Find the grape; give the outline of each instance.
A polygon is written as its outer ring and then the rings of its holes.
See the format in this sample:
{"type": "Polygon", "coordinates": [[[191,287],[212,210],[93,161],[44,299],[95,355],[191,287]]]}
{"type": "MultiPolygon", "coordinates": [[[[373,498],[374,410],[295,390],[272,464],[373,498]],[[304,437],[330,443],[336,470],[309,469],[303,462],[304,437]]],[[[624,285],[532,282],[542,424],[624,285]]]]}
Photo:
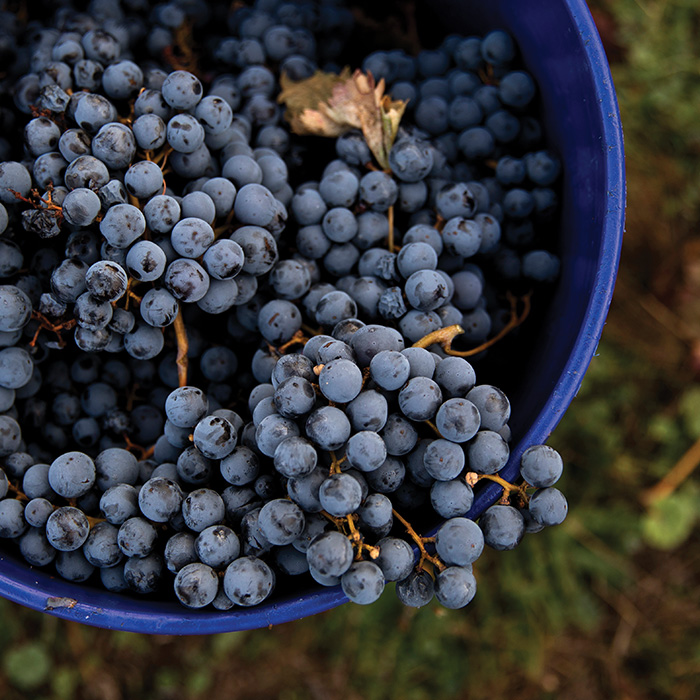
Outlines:
{"type": "Polygon", "coordinates": [[[198,302],[205,296],[209,289],[211,282],[207,273],[197,261],[186,258],[179,258],[167,266],[164,278],[165,285],[175,298],[186,303],[198,302]]]}
{"type": "Polygon", "coordinates": [[[366,474],[368,484],[373,490],[379,493],[393,493],[401,486],[404,480],[406,472],[404,463],[393,457],[387,457],[383,464],[378,468],[366,474]]]}
{"type": "Polygon", "coordinates": [[[346,455],[348,463],[352,466],[364,472],[370,472],[382,466],[387,456],[387,448],[385,442],[376,432],[365,430],[354,433],[348,441],[346,448],[346,455]]]}
{"type": "Polygon", "coordinates": [[[299,429],[296,423],[289,419],[276,414],[272,414],[264,418],[256,428],[255,439],[258,449],[265,455],[269,457],[273,457],[278,446],[281,442],[289,437],[297,437],[299,434],[299,429]]]}
{"type": "Polygon", "coordinates": [[[322,576],[340,577],[350,568],[353,558],[352,546],[347,538],[338,531],[329,531],[317,535],[309,545],[306,553],[311,572],[315,571],[322,576]]]}
{"type": "Polygon", "coordinates": [[[90,529],[87,518],[81,510],[72,506],[63,506],[55,510],[49,517],[46,524],[46,535],[49,542],[55,549],[64,552],[77,550],[84,544],[88,537],[90,529]]]}
{"type": "Polygon", "coordinates": [[[135,487],[128,484],[119,484],[106,489],[100,499],[99,507],[105,518],[109,522],[115,525],[120,525],[130,518],[136,516],[139,511],[139,503],[138,505],[139,493],[135,487]]]}
{"type": "Polygon", "coordinates": [[[358,481],[348,474],[341,473],[339,474],[331,474],[321,485],[319,491],[319,499],[324,510],[335,517],[343,517],[356,511],[362,501],[362,492],[358,481]]]}
{"type": "Polygon", "coordinates": [[[300,262],[293,260],[283,260],[278,262],[270,273],[269,280],[278,298],[290,300],[302,297],[309,289],[311,285],[311,278],[307,268],[300,262]]]}
{"type": "MultiPolygon", "coordinates": [[[[515,63],[515,43],[498,31],[484,39],[454,35],[414,56],[390,48],[367,56],[362,66],[386,82],[394,99],[410,99],[383,172],[370,165],[374,157],[361,130],[346,132],[324,149],[311,138],[292,135],[276,100],[282,71],[294,82],[341,65],[354,20],[348,8],[329,4],[315,14],[302,4],[263,1],[229,13],[226,38],[213,38],[205,67],[207,94],[198,73],[164,67],[164,52],[197,8],[167,2],[147,12],[132,2],[117,12],[98,1],[92,14],[37,18],[30,34],[12,24],[10,46],[18,45],[29,73],[17,79],[19,66],[7,65],[8,102],[0,168],[0,274],[8,284],[0,286],[0,535],[14,539],[28,563],[42,567],[55,558],[57,574],[74,582],[90,578],[96,565],[106,590],[166,594],[170,583],[183,605],[226,610],[267,600],[279,573],[341,588],[361,605],[376,600],[388,579],[406,604],[423,606],[435,595],[447,608],[467,605],[475,591],[468,537],[507,549],[523,534],[564,519],[566,504],[551,487],[561,473],[561,459],[544,460],[544,448],[523,454],[521,476],[539,489],[527,508],[486,511],[478,526],[465,518],[475,500],[463,472],[497,473],[508,458],[510,403],[497,387],[477,383],[473,366],[461,358],[410,346],[443,326],[462,325],[467,348],[499,333],[506,319],[498,300],[520,280],[541,286],[558,278],[562,261],[541,245],[543,228],[556,221],[560,159],[550,150],[534,111],[535,81],[515,63]],[[403,512],[447,520],[439,531],[434,579],[416,566],[412,537],[386,537],[403,512]],[[355,515],[349,530],[330,520],[355,515]],[[353,526],[371,548],[359,548],[353,526]],[[19,487],[31,501],[25,505],[15,494],[19,487]],[[285,233],[289,212],[297,227],[285,233]]],[[[202,11],[195,30],[206,40],[217,18],[202,11]]]]}
{"type": "Polygon", "coordinates": [[[496,387],[489,385],[477,385],[466,394],[466,399],[473,403],[477,408],[481,417],[481,429],[498,431],[506,424],[510,416],[510,403],[508,399],[502,391],[496,387]]]}
{"type": "Polygon", "coordinates": [[[42,529],[38,527],[32,527],[19,537],[19,546],[20,552],[24,558],[30,565],[37,566],[44,566],[52,562],[57,554],[57,550],[49,543],[47,538],[42,529]]]}
{"type": "Polygon", "coordinates": [[[525,526],[523,517],[520,512],[511,506],[503,505],[497,505],[489,507],[480,518],[479,523],[484,535],[484,542],[495,550],[511,550],[522,540],[525,526]]]}
{"type": "Polygon", "coordinates": [[[32,527],[37,528],[41,528],[45,527],[47,521],[54,508],[50,501],[45,498],[39,497],[30,500],[26,505],[24,511],[24,517],[27,523],[32,527]]]}
{"type": "Polygon", "coordinates": [[[20,446],[22,437],[19,423],[11,417],[6,415],[0,415],[0,456],[4,457],[17,451],[20,446]]]}
{"type": "Polygon", "coordinates": [[[223,580],[224,590],[228,598],[236,604],[247,607],[259,604],[271,594],[275,584],[275,577],[271,568],[263,561],[255,557],[245,556],[237,559],[227,566],[223,580]]]}
{"type": "Polygon", "coordinates": [[[536,445],[525,450],[521,457],[520,468],[521,476],[531,485],[537,488],[544,488],[552,486],[557,482],[563,472],[563,465],[561,455],[554,449],[546,445],[536,445]]]}
{"type": "Polygon", "coordinates": [[[51,465],[48,471],[48,476],[51,487],[56,493],[67,498],[76,498],[83,495],[89,491],[95,483],[96,475],[95,464],[92,459],[82,452],[68,452],[58,457],[51,465]]]}
{"type": "Polygon", "coordinates": [[[416,272],[424,270],[434,270],[437,268],[438,258],[434,248],[427,243],[419,242],[404,245],[396,257],[396,267],[401,276],[407,279],[416,272]]]}
{"type": "Polygon", "coordinates": [[[94,222],[100,212],[101,205],[100,198],[92,190],[85,188],[77,188],[67,194],[62,205],[62,212],[65,219],[68,223],[74,226],[88,226],[94,222]]]}
{"type": "Polygon", "coordinates": [[[348,318],[354,318],[357,314],[358,309],[354,300],[346,293],[342,291],[331,291],[321,297],[317,305],[315,314],[317,322],[324,326],[335,326],[339,322],[348,318]]]}
{"type": "Polygon", "coordinates": [[[433,598],[435,589],[433,580],[428,572],[421,570],[417,570],[412,572],[405,578],[397,582],[396,587],[396,594],[401,603],[409,607],[422,607],[430,602],[433,598]]]}
{"type": "Polygon", "coordinates": [[[258,325],[261,335],[269,342],[277,345],[289,341],[292,337],[301,327],[302,319],[298,309],[293,303],[283,300],[273,300],[263,306],[258,315],[258,325]]]}
{"type": "Polygon", "coordinates": [[[275,409],[282,415],[289,418],[294,418],[302,416],[310,412],[313,408],[316,402],[316,395],[312,384],[307,380],[302,377],[290,377],[280,382],[274,392],[273,401],[275,409]]]}
{"type": "Polygon", "coordinates": [[[147,481],[139,490],[138,501],[139,508],[145,517],[154,522],[166,522],[179,511],[183,500],[183,495],[181,489],[173,480],[156,477],[147,481]]]}
{"type": "Polygon", "coordinates": [[[394,456],[399,456],[407,454],[411,452],[417,441],[418,437],[416,430],[411,423],[398,413],[389,414],[387,421],[380,434],[385,444],[388,454],[394,456]]]}
{"type": "Polygon", "coordinates": [[[197,554],[195,548],[195,538],[191,533],[185,532],[179,532],[171,536],[166,543],[164,550],[164,558],[166,566],[172,573],[178,573],[184,566],[197,562],[197,554]]]}
{"type": "Polygon", "coordinates": [[[181,210],[179,203],[172,197],[168,195],[157,195],[150,198],[143,208],[143,213],[149,228],[153,231],[159,233],[169,233],[180,218],[181,210]]]}
{"type": "Polygon", "coordinates": [[[476,592],[476,580],[469,566],[449,566],[437,575],[435,583],[435,596],[439,603],[445,607],[452,609],[456,609],[464,607],[473,599],[476,592]]]}
{"type": "Polygon", "coordinates": [[[243,226],[237,229],[231,236],[231,240],[238,244],[244,252],[245,260],[242,268],[245,273],[256,276],[269,272],[278,260],[278,254],[277,245],[273,236],[263,228],[257,226],[243,226]]]}
{"type": "Polygon", "coordinates": [[[130,589],[135,592],[141,594],[148,594],[157,591],[161,583],[163,564],[162,557],[157,554],[153,553],[142,557],[134,556],[128,559],[124,566],[124,578],[130,589]]]}
{"type": "Polygon", "coordinates": [[[141,161],[131,165],[124,175],[124,184],[128,192],[132,195],[140,199],[149,198],[159,192],[163,189],[163,176],[160,167],[155,163],[151,161],[141,161]]]}
{"type": "Polygon", "coordinates": [[[236,435],[233,427],[229,421],[219,416],[207,416],[198,422],[193,433],[193,441],[198,450],[206,457],[213,459],[222,459],[231,453],[236,444],[236,435]]]}
{"type": "Polygon", "coordinates": [[[531,496],[528,507],[529,513],[534,520],[538,523],[547,526],[557,525],[565,520],[568,510],[568,504],[565,497],[558,489],[552,487],[539,489],[531,496]]]}
{"type": "Polygon", "coordinates": [[[334,406],[324,406],[315,410],[307,419],[305,428],[307,435],[311,441],[318,445],[321,449],[330,451],[338,449],[346,442],[350,435],[351,429],[350,423],[344,412],[334,406]]]}
{"type": "Polygon", "coordinates": [[[236,534],[228,527],[224,525],[218,525],[207,528],[201,532],[195,541],[195,549],[200,561],[209,566],[216,568],[223,568],[237,558],[240,552],[240,543],[236,534]]]}
{"type": "Polygon", "coordinates": [[[12,285],[0,285],[0,332],[10,332],[19,330],[26,325],[30,318],[32,310],[32,303],[28,296],[16,286],[12,285]]]}
{"type": "Polygon", "coordinates": [[[10,499],[5,499],[0,501],[0,537],[7,538],[16,538],[23,534],[27,528],[27,524],[24,518],[24,509],[22,503],[16,500],[10,499]]]}
{"type": "Polygon", "coordinates": [[[118,545],[118,529],[113,525],[106,522],[102,522],[96,524],[91,530],[85,543],[82,550],[85,557],[91,565],[102,568],[114,566],[120,562],[124,555],[118,545]]]}
{"type": "Polygon", "coordinates": [[[221,497],[217,492],[210,489],[203,488],[197,489],[189,493],[182,503],[182,513],[185,523],[188,527],[196,532],[201,532],[208,527],[212,525],[218,524],[223,521],[225,514],[225,509],[223,501],[221,497]]]}
{"type": "Polygon", "coordinates": [[[419,376],[409,380],[405,387],[400,390],[398,399],[401,410],[408,419],[419,421],[428,420],[433,417],[442,403],[442,394],[438,385],[432,380],[426,377],[419,376]]]}
{"type": "Polygon", "coordinates": [[[194,562],[185,565],[178,570],[174,582],[174,589],[177,597],[185,606],[193,608],[203,608],[214,600],[218,592],[218,578],[215,571],[204,563],[194,562]]]}
{"type": "Polygon", "coordinates": [[[130,276],[137,280],[146,282],[158,280],[164,273],[167,261],[166,255],[160,247],[151,241],[139,241],[130,247],[126,256],[126,266],[130,276]]]}
{"type": "Polygon", "coordinates": [[[24,197],[28,195],[31,188],[31,176],[25,167],[20,163],[13,161],[0,163],[0,201],[6,204],[13,204],[17,201],[12,189],[24,197]]]}
{"type": "MultiPolygon", "coordinates": [[[[118,248],[126,248],[136,241],[145,232],[146,221],[142,212],[136,207],[130,204],[116,204],[109,209],[100,223],[100,231],[106,240],[112,245],[118,248]]],[[[77,163],[80,159],[73,162],[77,163]]]]}
{"type": "Polygon", "coordinates": [[[353,361],[346,359],[337,359],[325,364],[321,370],[318,379],[319,388],[323,395],[330,401],[341,403],[346,403],[353,400],[361,392],[363,381],[362,372],[353,361]]]}
{"type": "Polygon", "coordinates": [[[476,435],[480,425],[481,419],[477,408],[470,400],[453,398],[444,402],[438,410],[435,418],[438,429],[443,437],[453,442],[462,443],[466,442],[476,435]]]}
{"type": "Polygon", "coordinates": [[[471,564],[480,556],[484,546],[484,536],[479,526],[471,520],[465,518],[457,517],[447,520],[440,528],[437,533],[435,542],[436,550],[442,561],[448,564],[463,566],[471,564]]]}
{"type": "Polygon", "coordinates": [[[278,545],[290,544],[300,536],[304,528],[305,521],[302,509],[293,502],[285,499],[275,499],[266,503],[260,511],[258,523],[263,535],[271,544],[278,545]]]}
{"type": "Polygon", "coordinates": [[[173,390],[166,400],[165,408],[168,419],[174,423],[177,427],[188,428],[193,428],[202,417],[207,414],[208,406],[208,402],[203,392],[198,387],[184,386],[173,390]]]}
{"type": "Polygon", "coordinates": [[[353,564],[341,578],[341,583],[343,591],[353,603],[366,605],[375,602],[381,595],[384,589],[385,579],[380,567],[373,562],[361,561],[353,564]]]}
{"type": "Polygon", "coordinates": [[[163,97],[168,104],[175,109],[188,110],[196,107],[202,98],[202,85],[196,76],[184,70],[177,70],[169,74],[164,81],[161,89],[163,97]]]}

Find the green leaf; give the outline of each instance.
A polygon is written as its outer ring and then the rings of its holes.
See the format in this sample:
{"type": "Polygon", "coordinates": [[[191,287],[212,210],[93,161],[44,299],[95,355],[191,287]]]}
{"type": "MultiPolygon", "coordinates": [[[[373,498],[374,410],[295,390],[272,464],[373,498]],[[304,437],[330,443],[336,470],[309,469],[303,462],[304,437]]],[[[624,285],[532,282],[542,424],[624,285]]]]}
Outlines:
{"type": "Polygon", "coordinates": [[[80,675],[77,669],[66,667],[59,667],[52,676],[51,685],[56,700],[71,700],[75,697],[80,681],[80,675]]]}
{"type": "Polygon", "coordinates": [[[52,665],[51,658],[43,645],[32,643],[28,643],[7,652],[3,661],[3,668],[10,682],[21,690],[31,690],[40,687],[48,678],[52,665]]]}
{"type": "Polygon", "coordinates": [[[669,550],[674,549],[682,544],[689,536],[698,518],[698,497],[697,490],[689,486],[653,504],[642,520],[642,535],[647,544],[658,549],[669,550]]]}
{"type": "Polygon", "coordinates": [[[700,387],[693,387],[684,393],[679,402],[679,410],[683,424],[688,434],[692,439],[696,439],[700,438],[700,387]]]}

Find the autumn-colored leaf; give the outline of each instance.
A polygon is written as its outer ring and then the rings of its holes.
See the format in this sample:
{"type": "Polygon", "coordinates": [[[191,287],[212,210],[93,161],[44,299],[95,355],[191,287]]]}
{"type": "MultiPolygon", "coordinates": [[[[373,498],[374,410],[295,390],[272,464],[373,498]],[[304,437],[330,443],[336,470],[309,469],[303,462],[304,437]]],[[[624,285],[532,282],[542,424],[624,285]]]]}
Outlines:
{"type": "MultiPolygon", "coordinates": [[[[285,104],[287,109],[286,116],[291,125],[294,132],[301,134],[314,134],[330,136],[336,136],[343,131],[336,133],[326,133],[334,128],[330,121],[321,115],[315,121],[311,127],[304,126],[300,119],[303,113],[315,110],[319,104],[327,101],[331,98],[334,87],[350,78],[350,69],[346,67],[340,74],[317,71],[309,78],[299,81],[292,81],[285,72],[280,77],[281,92],[278,97],[278,102],[285,104]]],[[[312,119],[311,115],[307,117],[308,121],[312,119]]]]}
{"type": "Polygon", "coordinates": [[[394,100],[384,94],[385,84],[383,79],[376,83],[371,73],[365,74],[358,69],[351,75],[346,67],[340,75],[317,72],[309,78],[298,82],[293,82],[283,75],[281,82],[283,88],[278,101],[287,105],[287,117],[293,131],[297,134],[336,137],[352,129],[361,130],[370,149],[382,168],[388,169],[388,155],[393,143],[406,105],[406,101],[394,100]]]}

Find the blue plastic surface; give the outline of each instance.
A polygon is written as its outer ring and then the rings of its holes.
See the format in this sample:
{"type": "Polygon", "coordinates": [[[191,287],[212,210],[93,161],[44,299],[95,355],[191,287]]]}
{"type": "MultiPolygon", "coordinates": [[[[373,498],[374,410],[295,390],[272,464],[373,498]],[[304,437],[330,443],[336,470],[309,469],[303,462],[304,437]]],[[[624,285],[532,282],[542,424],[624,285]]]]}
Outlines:
{"type": "MultiPolygon", "coordinates": [[[[500,27],[514,35],[527,69],[536,77],[545,117],[548,140],[564,161],[563,208],[561,243],[562,274],[543,325],[544,331],[523,387],[514,399],[511,425],[516,442],[503,475],[507,480],[517,477],[519,457],[528,446],[546,441],[576,394],[601,336],[614,286],[623,234],[625,194],[623,140],[616,98],[607,60],[585,0],[552,0],[543,4],[514,0],[433,1],[430,5],[450,33],[479,34],[500,27]]],[[[107,628],[158,634],[206,634],[264,627],[316,614],[347,601],[340,588],[313,588],[301,596],[282,598],[255,608],[237,608],[228,612],[200,612],[186,609],[176,604],[128,597],[70,583],[30,567],[12,557],[0,554],[0,594],[18,603],[68,619],[107,628]]],[[[469,515],[475,517],[499,497],[502,490],[495,485],[480,492],[469,515]]]]}

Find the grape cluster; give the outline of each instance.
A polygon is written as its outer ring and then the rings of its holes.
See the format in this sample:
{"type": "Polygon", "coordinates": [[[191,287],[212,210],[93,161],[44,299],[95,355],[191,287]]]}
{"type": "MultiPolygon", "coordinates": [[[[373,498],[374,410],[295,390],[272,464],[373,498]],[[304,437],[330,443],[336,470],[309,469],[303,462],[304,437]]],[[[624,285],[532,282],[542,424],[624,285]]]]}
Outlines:
{"type": "Polygon", "coordinates": [[[554,486],[562,472],[562,458],[548,446],[533,446],[522,455],[520,486],[497,476],[510,458],[510,401],[498,387],[478,382],[472,361],[525,319],[532,289],[557,279],[560,263],[551,246],[557,208],[558,157],[547,149],[535,109],[535,81],[519,67],[511,37],[497,30],[483,38],[448,36],[439,48],[410,56],[400,50],[377,51],[364,58],[363,68],[409,105],[383,171],[375,165],[364,133],[350,130],[326,145],[291,132],[279,103],[280,77],[301,82],[319,71],[338,72],[355,29],[352,10],[333,2],[260,0],[230,12],[195,0],[174,0],[149,8],[140,2],[91,0],[87,14],[65,3],[28,26],[5,12],[2,27],[8,69],[0,93],[0,240],[0,537],[13,542],[27,562],[75,582],[99,580],[109,592],[173,595],[189,608],[255,606],[299,576],[342,589],[352,602],[371,604],[392,581],[403,604],[421,607],[435,596],[446,608],[464,607],[477,591],[472,566],[484,547],[511,549],[528,533],[562,522],[567,500],[554,486]],[[474,491],[484,479],[502,485],[503,501],[471,517],[474,491]]]}

